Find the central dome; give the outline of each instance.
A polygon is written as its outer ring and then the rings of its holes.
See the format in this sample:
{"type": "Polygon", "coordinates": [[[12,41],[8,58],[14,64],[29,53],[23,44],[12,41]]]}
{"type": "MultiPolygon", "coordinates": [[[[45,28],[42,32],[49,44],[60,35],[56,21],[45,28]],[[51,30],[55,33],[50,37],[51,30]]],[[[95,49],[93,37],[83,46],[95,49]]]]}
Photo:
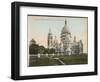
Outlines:
{"type": "Polygon", "coordinates": [[[70,35],[70,32],[67,26],[67,21],[65,19],[65,24],[61,32],[61,34],[65,33],[69,33],[70,35]]]}

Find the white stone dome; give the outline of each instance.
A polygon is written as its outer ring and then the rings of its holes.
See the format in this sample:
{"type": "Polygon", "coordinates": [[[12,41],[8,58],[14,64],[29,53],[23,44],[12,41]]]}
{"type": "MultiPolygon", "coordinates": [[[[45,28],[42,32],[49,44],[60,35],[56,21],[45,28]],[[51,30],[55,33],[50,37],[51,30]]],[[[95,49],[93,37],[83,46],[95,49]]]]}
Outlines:
{"type": "Polygon", "coordinates": [[[61,32],[61,34],[68,33],[70,34],[69,28],[67,27],[67,23],[65,19],[65,24],[61,32]]]}

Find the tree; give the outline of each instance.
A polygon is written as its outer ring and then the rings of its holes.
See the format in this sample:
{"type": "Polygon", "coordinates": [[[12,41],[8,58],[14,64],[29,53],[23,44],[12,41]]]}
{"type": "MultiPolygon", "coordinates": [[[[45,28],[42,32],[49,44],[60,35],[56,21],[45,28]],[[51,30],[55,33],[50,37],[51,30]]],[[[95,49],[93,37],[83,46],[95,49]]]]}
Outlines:
{"type": "Polygon", "coordinates": [[[44,49],[44,54],[47,54],[49,51],[49,49],[47,48],[44,49]]]}
{"type": "Polygon", "coordinates": [[[48,53],[51,54],[55,53],[55,49],[53,48],[52,48],[48,50],[48,53]]]}
{"type": "Polygon", "coordinates": [[[29,47],[29,54],[38,54],[39,52],[39,45],[37,44],[31,44],[29,47]]]}
{"type": "Polygon", "coordinates": [[[41,54],[51,54],[55,53],[55,49],[54,48],[48,49],[50,48],[45,48],[44,46],[40,46],[37,44],[36,43],[34,39],[33,39],[29,42],[31,42],[29,46],[29,54],[36,54],[40,53],[41,54]]]}
{"type": "Polygon", "coordinates": [[[42,54],[43,54],[45,50],[44,46],[39,46],[39,53],[42,54]]]}

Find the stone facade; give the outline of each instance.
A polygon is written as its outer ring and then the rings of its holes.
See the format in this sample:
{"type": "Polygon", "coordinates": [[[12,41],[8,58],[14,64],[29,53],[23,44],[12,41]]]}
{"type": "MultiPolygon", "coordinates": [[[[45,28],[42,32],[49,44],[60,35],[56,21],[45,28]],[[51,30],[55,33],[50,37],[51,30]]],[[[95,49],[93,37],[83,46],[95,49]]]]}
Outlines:
{"type": "Polygon", "coordinates": [[[53,39],[53,35],[51,31],[52,30],[49,30],[48,37],[48,48],[51,49],[49,48],[54,48],[57,53],[60,54],[67,55],[78,54],[82,54],[83,52],[83,45],[82,40],[78,41],[77,43],[76,38],[74,35],[74,39],[75,40],[71,41],[72,37],[71,33],[67,25],[67,21],[65,19],[65,23],[64,26],[61,31],[61,36],[60,34],[61,37],[60,38],[61,40],[59,44],[58,41],[55,35],[55,39],[53,39]]]}

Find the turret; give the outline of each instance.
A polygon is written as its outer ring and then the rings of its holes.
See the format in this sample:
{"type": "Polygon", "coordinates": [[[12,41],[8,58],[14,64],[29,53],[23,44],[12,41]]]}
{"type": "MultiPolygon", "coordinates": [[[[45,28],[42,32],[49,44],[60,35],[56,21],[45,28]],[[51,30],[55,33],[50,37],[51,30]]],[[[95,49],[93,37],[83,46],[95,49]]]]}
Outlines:
{"type": "Polygon", "coordinates": [[[51,29],[49,29],[48,38],[48,44],[47,42],[48,48],[52,48],[53,38],[51,31],[51,29]]]}
{"type": "Polygon", "coordinates": [[[76,36],[74,36],[74,38],[73,42],[76,43],[76,36]]]}

